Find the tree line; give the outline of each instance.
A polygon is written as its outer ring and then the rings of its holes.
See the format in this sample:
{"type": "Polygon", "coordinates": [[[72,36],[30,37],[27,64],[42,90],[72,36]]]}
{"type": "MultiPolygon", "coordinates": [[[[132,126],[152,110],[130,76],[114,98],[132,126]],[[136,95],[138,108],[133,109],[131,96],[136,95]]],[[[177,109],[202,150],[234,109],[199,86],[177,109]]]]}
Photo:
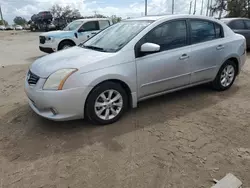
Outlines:
{"type": "MultiPolygon", "coordinates": [[[[229,17],[245,17],[250,18],[250,0],[216,0],[214,4],[209,7],[212,13],[212,15],[218,15],[219,20],[222,16],[229,17]]],[[[82,16],[81,15],[78,9],[71,8],[70,6],[63,7],[57,4],[51,7],[50,11],[52,14],[54,18],[58,18],[58,19],[66,17],[74,17],[78,18],[82,16]]],[[[16,16],[13,21],[15,25],[24,25],[28,23],[28,22],[25,18],[18,16],[16,16]]],[[[111,16],[111,18],[114,24],[115,23],[121,21],[121,17],[116,17],[118,16],[115,15],[111,16]]],[[[96,14],[92,16],[84,17],[85,18],[91,18],[95,17],[100,18],[106,18],[107,16],[100,14],[96,14]]],[[[4,20],[0,20],[0,25],[8,25],[8,22],[4,20]]]]}
{"type": "MultiPolygon", "coordinates": [[[[56,4],[52,6],[49,11],[50,11],[53,16],[54,19],[58,19],[70,17],[68,18],[82,18],[81,14],[80,13],[78,9],[71,8],[70,6],[66,6],[64,7],[57,4],[56,4]]],[[[27,21],[25,18],[18,16],[16,16],[13,21],[15,25],[21,25],[23,26],[28,23],[28,19],[27,21]]],[[[109,17],[101,14],[96,14],[92,16],[83,17],[84,18],[95,18],[93,17],[100,18],[105,18],[109,17]]],[[[112,19],[113,23],[115,23],[121,21],[121,17],[117,17],[116,15],[112,15],[110,18],[112,19]]],[[[8,25],[8,22],[5,20],[0,20],[0,25],[8,25]]]]}
{"type": "Polygon", "coordinates": [[[218,14],[219,19],[221,18],[224,13],[225,13],[225,17],[243,17],[250,18],[250,0],[216,0],[214,4],[210,8],[213,14],[218,14]]]}

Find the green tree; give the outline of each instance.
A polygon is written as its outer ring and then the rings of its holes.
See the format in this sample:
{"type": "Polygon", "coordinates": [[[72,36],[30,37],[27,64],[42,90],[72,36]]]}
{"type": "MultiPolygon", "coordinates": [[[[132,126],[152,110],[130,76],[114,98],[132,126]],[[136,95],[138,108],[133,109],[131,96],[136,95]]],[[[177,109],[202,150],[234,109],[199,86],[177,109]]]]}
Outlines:
{"type": "Polygon", "coordinates": [[[112,15],[111,18],[113,23],[116,23],[121,21],[123,19],[120,17],[115,16],[117,15],[112,15]]]}
{"type": "Polygon", "coordinates": [[[28,22],[27,21],[25,18],[17,16],[18,17],[13,18],[15,19],[13,20],[16,25],[24,25],[28,22]]]}
{"type": "Polygon", "coordinates": [[[69,6],[64,7],[57,4],[53,5],[51,9],[50,10],[50,11],[54,18],[73,18],[73,17],[77,18],[81,17],[81,15],[78,9],[73,9],[69,6]]]}
{"type": "Polygon", "coordinates": [[[7,27],[8,23],[6,20],[5,20],[0,20],[0,25],[6,25],[7,27]]]}
{"type": "Polygon", "coordinates": [[[228,13],[227,17],[246,17],[250,18],[250,0],[228,0],[228,2],[227,9],[228,13]]]}
{"type": "Polygon", "coordinates": [[[214,6],[213,4],[210,8],[214,16],[215,13],[219,13],[219,18],[220,20],[224,11],[227,11],[227,0],[216,0],[214,4],[214,6]]]}

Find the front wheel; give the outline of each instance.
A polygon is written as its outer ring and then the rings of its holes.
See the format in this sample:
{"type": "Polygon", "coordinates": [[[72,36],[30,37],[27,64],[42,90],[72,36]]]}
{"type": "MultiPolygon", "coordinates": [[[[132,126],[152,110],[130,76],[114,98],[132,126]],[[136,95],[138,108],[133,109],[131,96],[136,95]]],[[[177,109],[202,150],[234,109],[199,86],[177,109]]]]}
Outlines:
{"type": "Polygon", "coordinates": [[[236,65],[233,61],[228,60],[228,61],[225,62],[220,69],[215,79],[212,84],[214,88],[215,89],[219,91],[223,91],[229,89],[233,84],[235,80],[237,72],[236,65]]]}
{"type": "Polygon", "coordinates": [[[126,110],[128,106],[128,98],[127,94],[120,84],[119,84],[112,82],[106,82],[96,87],[90,94],[86,102],[86,115],[91,122],[95,124],[97,124],[104,125],[113,123],[117,121],[122,115],[126,110]]]}
{"type": "Polygon", "coordinates": [[[58,49],[60,50],[67,49],[76,45],[72,42],[68,41],[64,41],[60,43],[58,49]]]}

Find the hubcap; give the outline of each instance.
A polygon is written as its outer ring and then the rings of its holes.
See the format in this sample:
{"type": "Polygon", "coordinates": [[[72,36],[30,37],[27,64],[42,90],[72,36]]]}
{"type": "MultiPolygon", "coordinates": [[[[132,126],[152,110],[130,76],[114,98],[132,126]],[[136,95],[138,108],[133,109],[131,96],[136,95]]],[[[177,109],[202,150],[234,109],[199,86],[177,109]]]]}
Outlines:
{"type": "Polygon", "coordinates": [[[98,96],[95,102],[95,107],[94,105],[96,115],[101,119],[104,120],[110,120],[114,118],[121,112],[123,105],[123,99],[121,95],[118,91],[114,90],[106,90],[98,96]]]}
{"type": "Polygon", "coordinates": [[[221,74],[221,84],[224,88],[225,87],[229,86],[232,82],[234,78],[235,74],[235,70],[233,66],[231,65],[227,65],[229,66],[226,66],[223,70],[221,74]]]}

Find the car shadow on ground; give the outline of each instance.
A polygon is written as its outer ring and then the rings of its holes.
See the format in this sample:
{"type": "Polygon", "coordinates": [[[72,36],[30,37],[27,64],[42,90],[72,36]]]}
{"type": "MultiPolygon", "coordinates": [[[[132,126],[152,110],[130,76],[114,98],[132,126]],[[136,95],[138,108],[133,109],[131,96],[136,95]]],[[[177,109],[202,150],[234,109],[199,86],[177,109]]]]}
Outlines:
{"type": "Polygon", "coordinates": [[[166,127],[168,121],[205,109],[225,100],[236,93],[239,89],[237,85],[234,85],[229,91],[223,92],[217,92],[212,90],[206,86],[200,86],[169,94],[148,100],[140,103],[137,109],[132,109],[124,115],[122,119],[112,125],[102,126],[97,126],[91,125],[86,121],[82,120],[63,122],[55,122],[44,119],[38,116],[30,109],[28,105],[21,106],[8,113],[2,118],[4,123],[1,129],[2,134],[2,138],[1,138],[3,155],[10,161],[18,160],[27,161],[35,160],[43,157],[70,152],[97,143],[101,143],[107,149],[116,152],[123,150],[124,146],[116,141],[116,137],[152,126],[163,122],[166,127]]]}

